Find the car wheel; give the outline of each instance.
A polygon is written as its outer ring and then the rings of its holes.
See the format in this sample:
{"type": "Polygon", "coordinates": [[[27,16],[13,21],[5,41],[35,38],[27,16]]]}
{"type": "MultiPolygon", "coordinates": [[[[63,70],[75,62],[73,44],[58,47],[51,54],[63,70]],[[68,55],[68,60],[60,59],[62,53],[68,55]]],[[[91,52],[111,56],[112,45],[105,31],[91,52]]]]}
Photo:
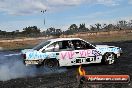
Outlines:
{"type": "Polygon", "coordinates": [[[48,68],[52,68],[60,66],[59,65],[57,60],[47,59],[48,60],[44,60],[43,66],[48,68]]]}
{"type": "Polygon", "coordinates": [[[102,61],[103,64],[108,64],[106,65],[110,64],[114,64],[116,59],[116,57],[114,53],[107,53],[103,56],[102,61]]]}

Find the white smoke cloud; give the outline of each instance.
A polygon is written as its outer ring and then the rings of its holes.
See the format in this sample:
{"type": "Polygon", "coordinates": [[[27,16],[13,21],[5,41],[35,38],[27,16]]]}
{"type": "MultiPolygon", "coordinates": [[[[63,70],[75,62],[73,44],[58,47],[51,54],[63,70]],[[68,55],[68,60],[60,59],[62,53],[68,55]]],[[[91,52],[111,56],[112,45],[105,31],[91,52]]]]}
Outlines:
{"type": "Polygon", "coordinates": [[[64,72],[67,70],[64,68],[56,69],[52,69],[41,67],[42,68],[37,68],[34,66],[30,66],[28,67],[24,65],[21,57],[20,56],[20,55],[11,54],[11,56],[9,55],[4,55],[4,53],[1,54],[0,52],[0,57],[1,55],[0,60],[0,81],[6,81],[12,79],[20,78],[29,77],[40,75],[50,74],[53,73],[57,73],[64,72]]]}
{"type": "Polygon", "coordinates": [[[13,65],[9,64],[10,63],[6,64],[8,63],[1,65],[0,70],[0,80],[4,80],[3,81],[11,79],[19,78],[29,76],[33,76],[35,73],[35,68],[33,69],[28,69],[19,61],[15,62],[14,61],[13,65]]]}

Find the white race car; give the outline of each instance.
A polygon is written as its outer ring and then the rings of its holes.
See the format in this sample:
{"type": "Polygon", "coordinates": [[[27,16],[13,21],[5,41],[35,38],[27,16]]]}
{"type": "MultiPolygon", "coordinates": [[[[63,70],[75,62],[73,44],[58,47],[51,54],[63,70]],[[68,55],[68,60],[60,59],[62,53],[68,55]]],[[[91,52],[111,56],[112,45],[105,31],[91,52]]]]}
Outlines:
{"type": "Polygon", "coordinates": [[[122,52],[121,48],[113,46],[103,45],[97,45],[95,46],[84,40],[79,38],[59,38],[55,39],[51,39],[44,42],[43,42],[32,49],[25,49],[21,51],[22,53],[23,59],[25,64],[28,65],[39,65],[49,67],[65,66],[69,66],[85,64],[96,63],[113,64],[116,60],[121,54],[122,52]]]}

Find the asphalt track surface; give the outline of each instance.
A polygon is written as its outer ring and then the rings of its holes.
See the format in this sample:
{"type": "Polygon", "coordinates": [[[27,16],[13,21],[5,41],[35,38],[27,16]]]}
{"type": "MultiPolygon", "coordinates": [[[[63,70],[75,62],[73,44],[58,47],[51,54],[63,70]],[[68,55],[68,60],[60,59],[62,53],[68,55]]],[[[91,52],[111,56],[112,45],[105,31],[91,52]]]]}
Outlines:
{"type": "Polygon", "coordinates": [[[130,82],[128,83],[115,83],[105,84],[107,83],[99,84],[91,84],[87,83],[83,84],[79,84],[79,82],[77,79],[78,70],[78,66],[70,67],[69,68],[63,67],[58,69],[50,70],[52,69],[41,68],[37,68],[33,66],[31,67],[25,67],[22,62],[21,56],[19,55],[19,51],[1,51],[0,54],[0,88],[132,88],[132,80],[131,82],[132,74],[132,41],[125,41],[123,42],[117,42],[103,43],[105,44],[117,46],[121,47],[123,51],[123,55],[119,58],[115,64],[111,65],[93,64],[83,66],[83,67],[86,71],[86,73],[91,75],[94,74],[98,74],[96,75],[102,74],[106,74],[110,75],[113,74],[113,75],[117,74],[122,75],[122,74],[131,76],[130,77],[130,82]]]}

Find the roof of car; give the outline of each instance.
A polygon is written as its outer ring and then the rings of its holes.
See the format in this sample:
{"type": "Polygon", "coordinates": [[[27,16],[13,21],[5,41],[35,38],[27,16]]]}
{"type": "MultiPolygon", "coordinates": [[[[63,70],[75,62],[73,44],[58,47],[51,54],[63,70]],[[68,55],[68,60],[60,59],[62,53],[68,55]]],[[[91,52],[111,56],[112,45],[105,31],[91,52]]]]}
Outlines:
{"type": "Polygon", "coordinates": [[[56,39],[51,39],[48,41],[53,41],[53,42],[57,41],[70,40],[82,40],[79,38],[54,38],[56,39]]]}

